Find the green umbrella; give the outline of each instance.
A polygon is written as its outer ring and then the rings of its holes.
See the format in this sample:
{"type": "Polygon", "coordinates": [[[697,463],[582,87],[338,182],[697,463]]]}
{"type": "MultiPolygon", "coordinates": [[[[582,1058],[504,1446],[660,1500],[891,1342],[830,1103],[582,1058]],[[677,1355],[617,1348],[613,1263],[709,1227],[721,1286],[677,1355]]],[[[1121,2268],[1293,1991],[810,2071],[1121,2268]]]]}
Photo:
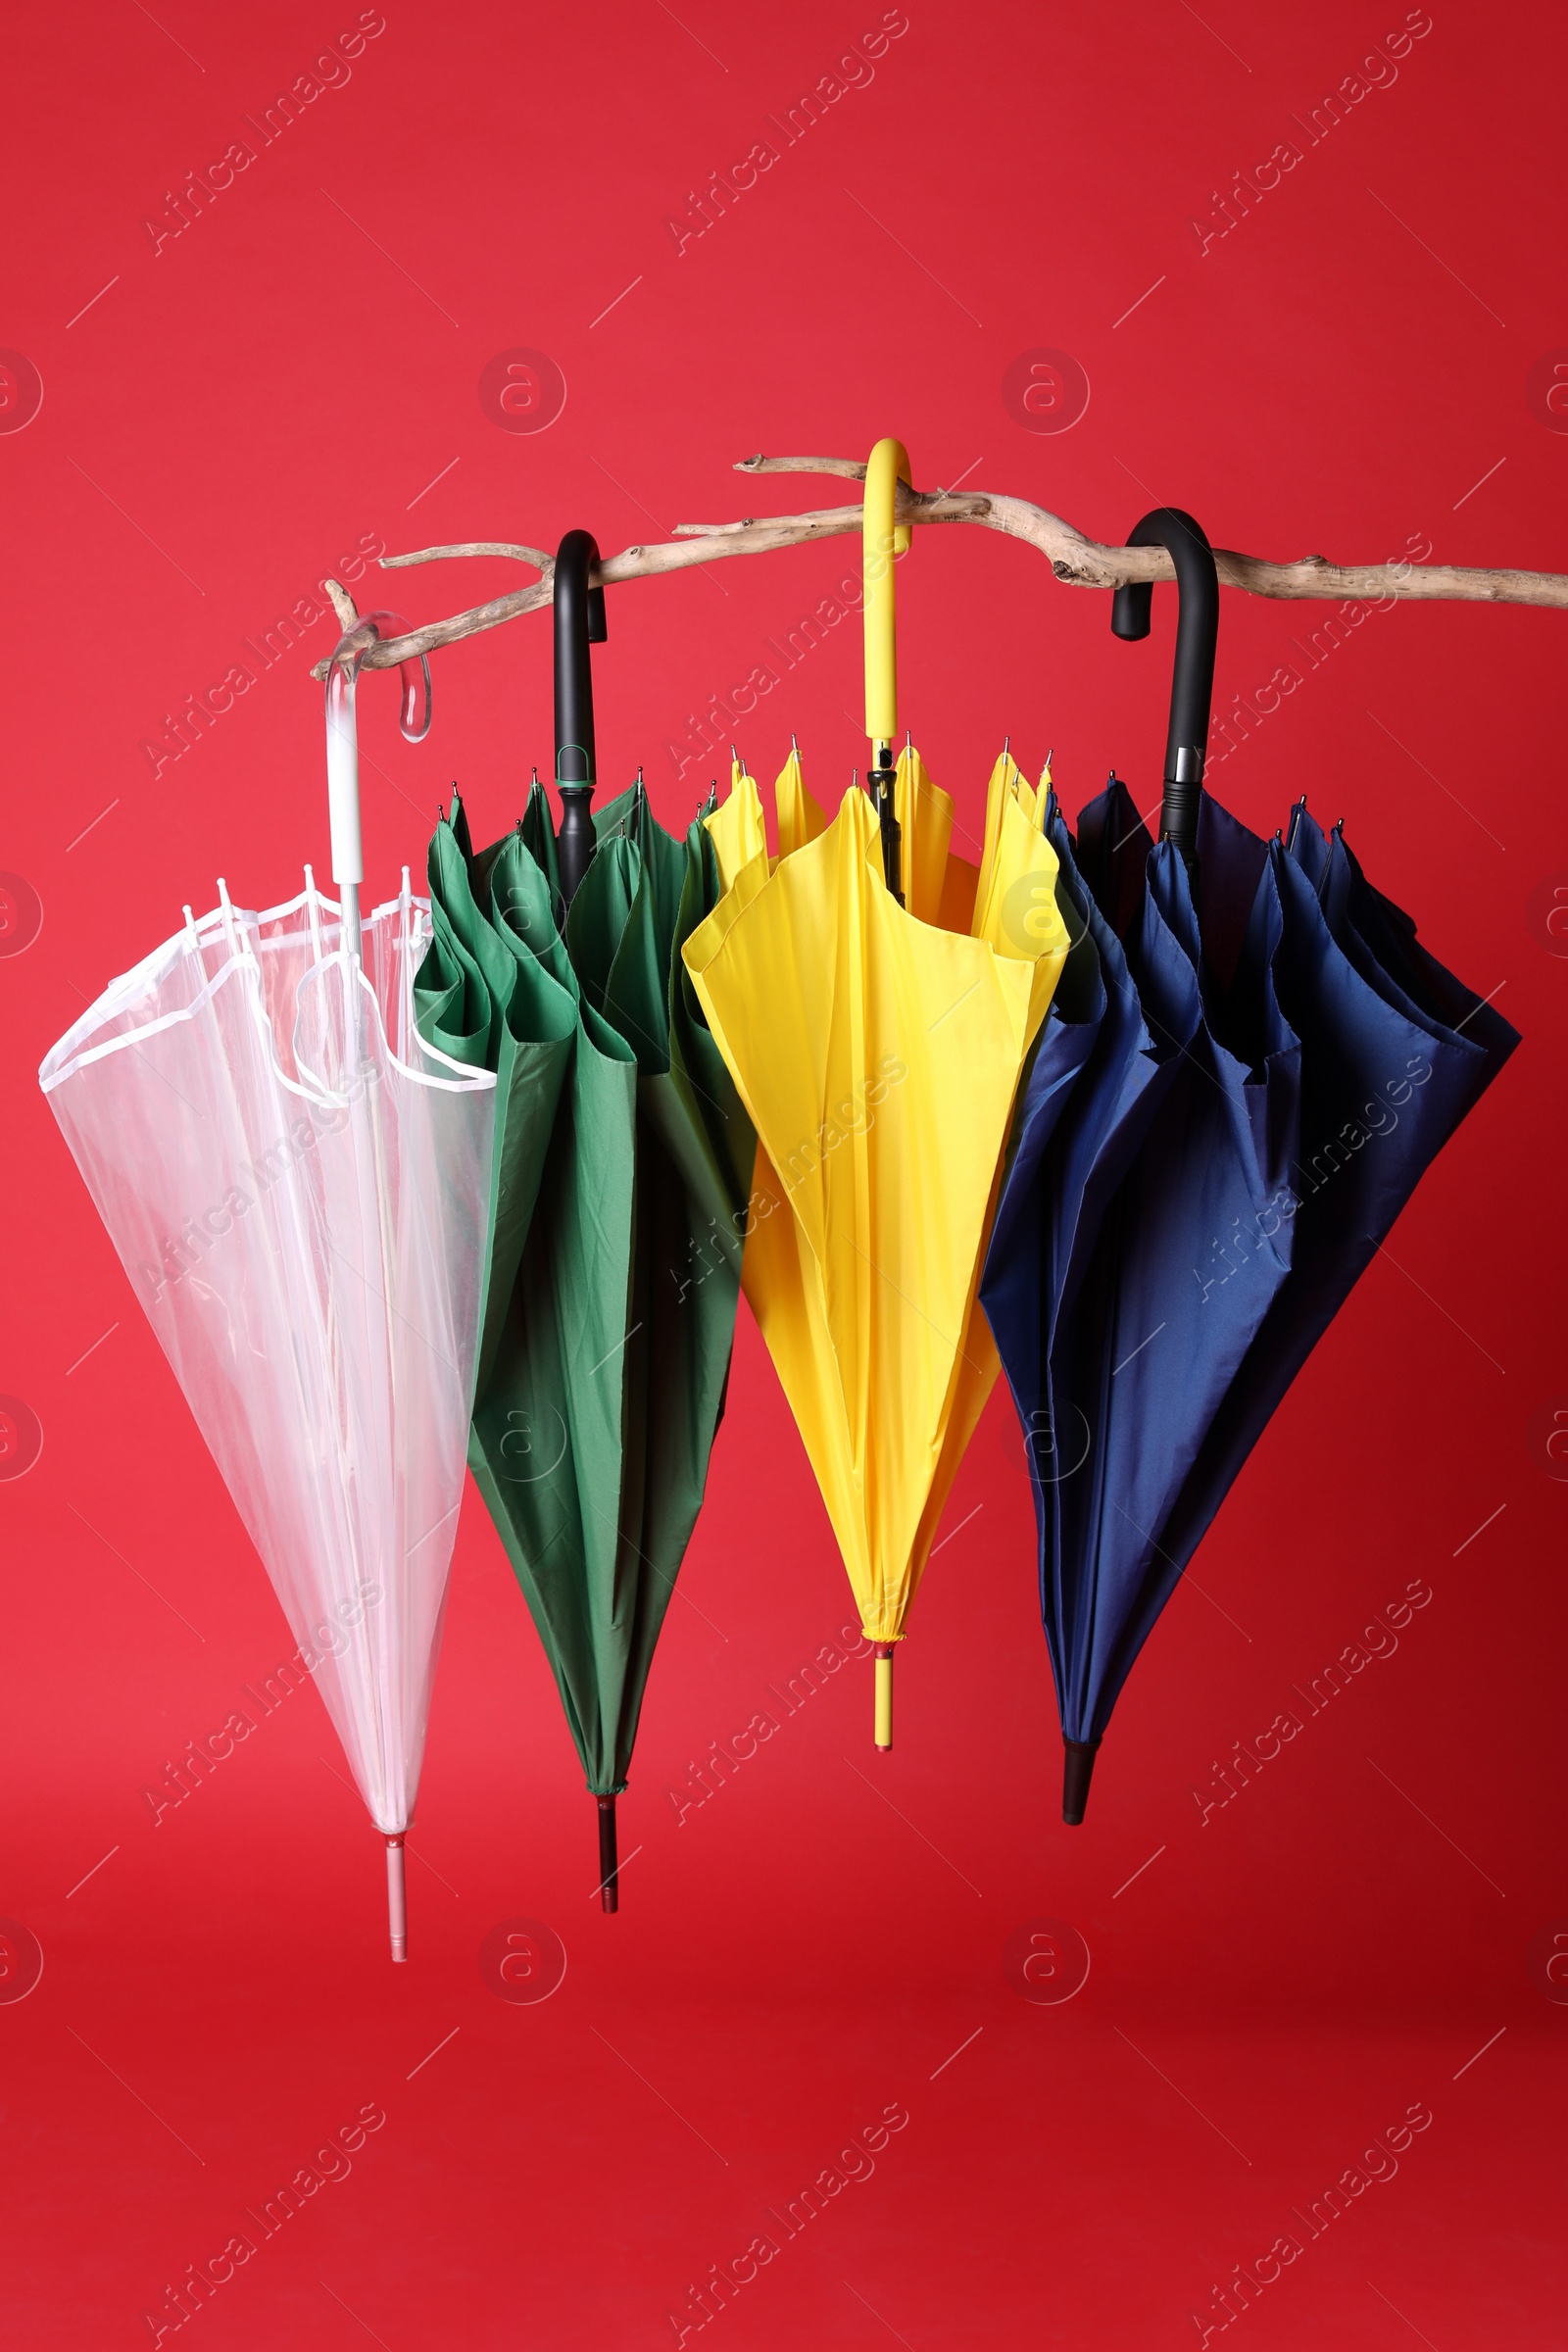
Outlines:
{"type": "Polygon", "coordinates": [[[719,898],[718,864],[705,827],[694,822],[683,846],[655,822],[640,782],[593,815],[597,849],[559,935],[550,807],[537,784],[520,826],[476,856],[457,798],[430,846],[433,939],[415,993],[421,1034],[435,1051],[496,1070],[498,1097],[481,1349],[468,1459],[548,1651],[590,1790],[599,1799],[604,1907],[615,1908],[614,1798],[624,1786],[653,1651],[700,1504],[728,1375],[746,1222],[738,1170],[748,1179],[756,1141],[687,981],[678,949],[719,898]]]}

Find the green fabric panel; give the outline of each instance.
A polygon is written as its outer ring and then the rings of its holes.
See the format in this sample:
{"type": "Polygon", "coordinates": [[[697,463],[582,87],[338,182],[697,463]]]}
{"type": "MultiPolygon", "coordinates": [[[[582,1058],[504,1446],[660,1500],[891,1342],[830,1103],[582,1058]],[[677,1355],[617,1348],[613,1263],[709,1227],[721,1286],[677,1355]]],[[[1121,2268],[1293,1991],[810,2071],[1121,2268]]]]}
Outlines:
{"type": "Polygon", "coordinates": [[[519,1173],[502,1173],[499,1146],[482,1366],[470,1436],[469,1462],[544,1643],[590,1789],[606,1794],[623,1788],[657,1640],[699,1509],[728,1376],[755,1139],[685,978],[678,946],[718,898],[717,862],[701,825],[681,845],[655,823],[640,783],[594,812],[599,846],[561,937],[554,827],[541,790],[513,833],[474,857],[460,806],[431,850],[434,939],[419,979],[420,1002],[448,1038],[478,1036],[482,999],[510,1153],[515,1104],[519,1173]],[[537,1055],[562,1054],[553,1095],[537,1055]]]}
{"type": "Polygon", "coordinates": [[[556,835],[547,793],[536,777],[531,786],[520,827],[522,840],[547,882],[552,905],[558,904],[560,899],[560,882],[556,835]]]}
{"type": "Polygon", "coordinates": [[[505,936],[482,914],[473,895],[466,817],[454,794],[452,816],[437,828],[428,858],[433,926],[439,921],[484,991],[489,1010],[487,1057],[498,1078],[489,1210],[481,1283],[483,1306],[476,1394],[484,1394],[547,1158],[562,1086],[571,1060],[577,1022],[575,992],[552,976],[526,948],[505,936]]]}

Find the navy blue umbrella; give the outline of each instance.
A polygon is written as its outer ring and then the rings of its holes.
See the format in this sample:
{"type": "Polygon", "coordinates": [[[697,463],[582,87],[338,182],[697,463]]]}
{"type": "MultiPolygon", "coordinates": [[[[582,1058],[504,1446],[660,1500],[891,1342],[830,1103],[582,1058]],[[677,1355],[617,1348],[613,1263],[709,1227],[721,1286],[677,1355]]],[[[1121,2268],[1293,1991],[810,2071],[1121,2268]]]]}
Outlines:
{"type": "MultiPolygon", "coordinates": [[[[1200,792],[1218,606],[1212,559],[1200,527],[1177,510],[1161,510],[1140,523],[1130,543],[1168,547],[1182,598],[1159,846],[1153,845],[1117,779],[1080,816],[1076,849],[1053,804],[1047,826],[1061,864],[1061,908],[1078,945],[1029,1076],[981,1292],[1029,1443],[1039,1542],[1041,1595],[1066,1747],[1063,1818],[1082,1821],[1095,1753],[1127,1673],[1256,1438],[1435,1152],[1512,1048],[1514,1033],[1418,947],[1410,921],[1369,887],[1338,835],[1329,843],[1298,810],[1290,847],[1262,842],[1200,792]]],[[[1112,625],[1126,638],[1148,633],[1150,590],[1119,591],[1112,625]]]]}
{"type": "MultiPolygon", "coordinates": [[[[1095,1753],[1125,1677],[1181,1572],[1160,1533],[1290,1265],[1291,1224],[1269,1211],[1287,1186],[1297,1146],[1299,1046],[1272,988],[1267,958],[1245,1023],[1208,989],[1187,866],[1173,842],[1151,843],[1122,785],[1114,781],[1081,818],[1081,835],[1116,845],[1108,879],[1129,859],[1145,867],[1144,892],[1122,950],[1099,904],[1085,931],[1100,956],[1103,1008],[1093,1047],[1054,1116],[1052,1072],[1071,1048],[1049,1028],[1025,1089],[1018,1148],[1006,1181],[981,1294],[1030,1444],[1044,1613],[1066,1746],[1064,1817],[1081,1821],[1095,1753]],[[1256,1237],[1230,1264],[1218,1296],[1203,1273],[1218,1237],[1256,1237]]],[[[1050,824],[1068,898],[1084,886],[1059,817],[1050,824]]],[[[1205,906],[1232,877],[1204,874],[1205,906]]]]}
{"type": "MultiPolygon", "coordinates": [[[[1186,1565],[1270,1417],[1430,1164],[1520,1041],[1510,1025],[1418,945],[1412,920],[1369,885],[1337,827],[1328,840],[1306,814],[1303,801],[1293,814],[1289,844],[1264,845],[1206,801],[1200,827],[1199,856],[1204,875],[1222,855],[1270,871],[1285,916],[1285,946],[1275,964],[1284,1010],[1302,1041],[1300,1138],[1290,1187],[1271,1207],[1270,1220],[1292,1223],[1291,1270],[1203,1443],[1159,1541],[1172,1561],[1186,1565]]],[[[1232,991],[1249,991],[1258,945],[1250,935],[1237,965],[1232,991]]],[[[1234,1244],[1219,1246],[1205,1280],[1228,1281],[1234,1244]]]]}

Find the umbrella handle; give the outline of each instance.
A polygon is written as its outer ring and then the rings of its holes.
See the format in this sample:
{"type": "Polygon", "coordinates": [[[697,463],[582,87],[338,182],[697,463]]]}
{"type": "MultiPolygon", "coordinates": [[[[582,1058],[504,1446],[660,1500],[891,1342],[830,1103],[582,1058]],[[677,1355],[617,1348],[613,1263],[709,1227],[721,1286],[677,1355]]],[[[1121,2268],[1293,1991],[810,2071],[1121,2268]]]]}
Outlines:
{"type": "Polygon", "coordinates": [[[600,553],[595,538],[584,529],[567,530],[559,545],[553,577],[556,776],[562,799],[562,822],[557,844],[562,894],[568,907],[594,855],[595,840],[589,806],[597,780],[590,645],[606,641],[608,633],[603,585],[590,586],[590,573],[600,566],[600,553]]]}
{"type": "Polygon", "coordinates": [[[891,767],[891,743],[897,731],[894,557],[906,553],[910,545],[910,526],[895,522],[898,482],[911,483],[909,460],[902,442],[887,436],[876,443],[867,462],[862,514],[862,559],[866,732],[874,747],[873,771],[891,767]]]}
{"type": "Polygon", "coordinates": [[[404,1840],[404,1834],[393,1834],[386,1838],[387,1855],[388,1907],[391,1957],[394,1963],[405,1963],[407,1959],[407,1918],[404,1840]]]}
{"type": "MultiPolygon", "coordinates": [[[[1200,525],[1186,512],[1167,506],[1144,515],[1127,537],[1129,547],[1163,546],[1172,558],[1178,588],[1178,616],[1159,837],[1174,844],[1190,869],[1194,866],[1210,712],[1219,612],[1217,572],[1209,542],[1200,525]]],[[[1113,634],[1132,642],[1150,635],[1152,584],[1146,582],[1123,585],[1114,592],[1111,619],[1113,634]]]]}
{"type": "Polygon", "coordinates": [[[874,1743],[880,1751],[890,1752],[893,1744],[893,1673],[894,1645],[890,1643],[877,1643],[874,1650],[875,1690],[874,1695],[874,1743]]]}
{"type": "MultiPolygon", "coordinates": [[[[326,746],[332,878],[339,887],[345,943],[358,960],[361,937],[359,891],[364,878],[357,736],[356,692],[360,666],[369,646],[383,637],[407,635],[410,623],[393,612],[381,611],[364,616],[342,637],[330,660],[325,689],[326,746]]],[[[432,711],[431,681],[426,655],[400,663],[401,696],[400,726],[407,741],[418,743],[429,730],[432,711]],[[423,720],[417,720],[419,673],[423,682],[423,720]]]]}

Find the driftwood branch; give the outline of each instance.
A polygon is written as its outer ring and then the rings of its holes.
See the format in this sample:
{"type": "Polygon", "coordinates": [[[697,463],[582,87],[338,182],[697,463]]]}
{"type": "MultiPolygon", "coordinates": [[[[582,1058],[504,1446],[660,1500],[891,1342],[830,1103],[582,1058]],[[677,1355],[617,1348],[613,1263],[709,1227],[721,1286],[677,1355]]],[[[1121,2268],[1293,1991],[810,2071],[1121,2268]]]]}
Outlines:
{"type": "MultiPolygon", "coordinates": [[[[1316,554],[1281,564],[1216,547],[1214,554],[1220,583],[1272,599],[1482,601],[1568,609],[1568,577],[1543,572],[1396,563],[1339,565],[1316,554]]],[[[1173,580],[1172,560],[1162,548],[1135,549],[1094,542],[1060,517],[1020,498],[975,491],[911,491],[899,487],[898,519],[915,524],[963,523],[1001,532],[1038,549],[1062,583],[1107,590],[1131,582],[1173,580]]],[[[671,542],[632,546],[604,561],[597,577],[605,586],[670,573],[727,557],[762,553],[860,531],[861,508],[856,505],[725,523],[677,525],[671,542]]],[[[537,582],[398,638],[371,645],[363,666],[384,668],[482,632],[553,602],[554,559],[544,551],[508,543],[470,542],[379,559],[384,569],[463,557],[490,556],[524,562],[541,572],[537,582]]],[[[758,454],[734,468],[746,474],[806,472],[862,481],[866,467],[859,462],[823,457],[768,458],[758,454]]],[[[354,625],[355,608],[336,582],[327,583],[345,627],[354,625]]],[[[323,662],[311,674],[325,677],[323,662]]]]}

